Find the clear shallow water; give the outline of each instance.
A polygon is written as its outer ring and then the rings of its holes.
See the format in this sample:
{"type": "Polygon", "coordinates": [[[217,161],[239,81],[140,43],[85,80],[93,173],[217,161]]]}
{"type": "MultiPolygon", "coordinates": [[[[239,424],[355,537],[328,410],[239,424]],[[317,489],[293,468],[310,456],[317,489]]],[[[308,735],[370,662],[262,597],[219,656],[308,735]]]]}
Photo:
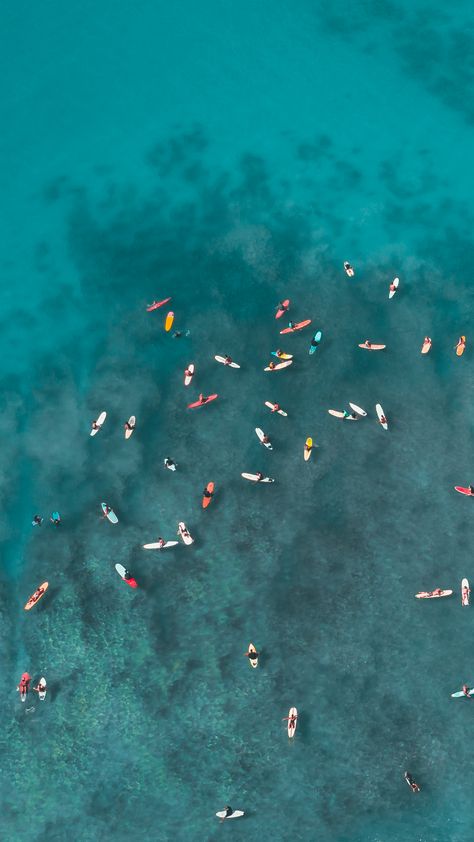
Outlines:
{"type": "Polygon", "coordinates": [[[471,323],[472,65],[469,6],[365,4],[363,11],[349,3],[328,14],[322,4],[187,4],[176,10],[152,4],[82,4],[80,12],[52,2],[36,10],[21,4],[8,12],[2,130],[2,408],[1,495],[3,667],[2,812],[7,840],[128,839],[139,831],[157,839],[212,839],[229,832],[241,839],[460,840],[472,827],[470,708],[448,697],[463,681],[472,682],[471,617],[458,600],[417,605],[412,594],[438,584],[456,588],[469,570],[471,501],[454,494],[453,484],[468,484],[472,439],[471,346],[460,361],[451,349],[471,323]],[[288,294],[295,318],[312,317],[325,336],[316,356],[308,357],[309,332],[284,340],[297,362],[285,373],[263,374],[269,352],[281,343],[272,308],[288,294]],[[27,716],[14,689],[23,670],[48,677],[48,701],[27,716]],[[146,314],[144,303],[172,293],[177,326],[191,329],[190,339],[173,340],[162,332],[162,313],[146,314]],[[196,537],[195,546],[155,555],[140,548],[159,534],[171,537],[181,517],[196,537]],[[370,410],[370,420],[342,425],[325,412],[351,400],[370,410]],[[247,820],[220,828],[212,814],[226,803],[247,810],[247,820]],[[220,392],[220,401],[194,414],[183,408],[199,390],[220,392]],[[62,529],[31,530],[31,516],[60,509],[62,529]],[[278,479],[272,488],[244,484],[239,471],[262,469],[278,479]],[[289,745],[281,718],[294,703],[300,711],[297,739],[289,745]],[[29,615],[21,607],[44,578],[51,582],[48,594],[29,615]],[[140,582],[136,594],[124,586],[112,567],[123,562],[140,582]],[[242,655],[250,639],[262,650],[261,668],[252,672],[242,655]],[[355,346],[367,336],[388,343],[385,355],[366,354],[355,346]],[[111,502],[121,519],[116,528],[100,520],[100,500],[111,502]],[[211,477],[218,486],[210,510],[200,510],[201,489],[211,477]],[[103,407],[110,413],[105,429],[91,440],[88,425],[103,407]],[[242,365],[241,372],[224,370],[211,357],[229,351],[242,365]],[[381,401],[392,424],[387,435],[374,422],[374,403],[381,401]],[[260,425],[273,437],[274,453],[260,449],[252,428],[260,425]],[[288,419],[266,415],[263,400],[277,400],[290,411],[288,419]],[[194,387],[183,390],[182,370],[193,359],[198,369],[194,387]],[[424,788],[412,798],[401,776],[408,767],[424,788]],[[307,434],[320,445],[308,466],[301,457],[307,434]],[[138,431],[125,443],[121,425],[134,412],[138,431]],[[400,293],[389,303],[386,287],[395,273],[401,277],[400,293]],[[418,354],[425,333],[435,342],[427,359],[418,354]],[[176,475],[161,469],[165,454],[180,463],[176,475]],[[357,267],[354,282],[341,272],[344,258],[357,267]]]}

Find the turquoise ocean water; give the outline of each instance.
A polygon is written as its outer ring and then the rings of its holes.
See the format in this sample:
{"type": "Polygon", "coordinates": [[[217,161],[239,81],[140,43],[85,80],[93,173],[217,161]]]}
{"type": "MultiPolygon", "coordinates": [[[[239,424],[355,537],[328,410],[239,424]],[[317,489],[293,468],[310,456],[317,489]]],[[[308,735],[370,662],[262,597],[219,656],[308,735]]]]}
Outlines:
{"type": "Polygon", "coordinates": [[[1,617],[1,838],[9,842],[159,840],[299,840],[325,842],[456,842],[472,836],[472,709],[449,694],[473,679],[473,611],[460,606],[460,579],[474,579],[472,564],[472,501],[454,493],[453,485],[472,483],[472,175],[474,66],[471,4],[280,2],[101,2],[28,4],[20,0],[3,14],[0,260],[1,442],[0,457],[1,617]],[[289,296],[294,319],[310,317],[325,336],[316,356],[308,357],[310,330],[281,339],[272,313],[280,298],[289,296]],[[140,545],[161,535],[171,538],[183,518],[196,542],[164,553],[146,553],[140,545]],[[15,688],[23,670],[49,681],[47,701],[20,703],[15,688]],[[175,341],[163,331],[164,312],[145,313],[145,303],[171,295],[177,326],[191,334],[175,341]],[[341,424],[326,413],[350,401],[369,409],[368,420],[341,424]],[[262,373],[278,344],[296,356],[288,372],[262,373]],[[455,589],[454,599],[417,603],[413,593],[438,586],[455,589]],[[213,814],[227,803],[246,812],[245,819],[220,826],[213,814]],[[219,401],[193,414],[184,408],[200,392],[219,392],[219,401]],[[293,704],[301,712],[296,737],[290,744],[282,719],[293,704]],[[267,471],[277,482],[259,488],[239,478],[242,471],[267,471]],[[30,613],[22,611],[26,599],[45,578],[50,591],[30,613]],[[137,592],[125,587],[113,569],[119,561],[140,583],[137,592]],[[356,348],[367,337],[388,343],[385,354],[369,354],[356,348]],[[218,487],[213,505],[203,513],[200,492],[209,479],[218,487]],[[112,504],[120,519],[116,528],[100,518],[100,501],[112,504]],[[97,438],[88,437],[90,422],[105,408],[109,418],[97,438]],[[228,370],[213,361],[215,353],[231,353],[243,369],[228,370]],[[262,652],[258,671],[242,655],[251,639],[262,652]],[[288,419],[269,415],[262,402],[277,400],[288,410],[288,419]],[[391,420],[386,434],[373,418],[378,400],[391,420]],[[197,372],[192,388],[184,390],[181,373],[194,360],[197,372]],[[301,455],[308,434],[320,445],[307,465],[301,455]],[[270,433],[274,452],[259,447],[254,427],[270,433]],[[423,789],[414,797],[402,779],[408,768],[423,789]],[[138,430],[125,443],[122,424],[135,413],[138,430]],[[469,338],[461,360],[452,349],[461,333],[469,338]],[[401,292],[389,303],[387,286],[397,274],[401,292]],[[56,508],[64,519],[57,531],[46,522],[56,508]],[[180,464],[174,475],[161,465],[167,454],[180,464]],[[424,335],[434,338],[430,355],[419,355],[424,335]],[[353,281],[341,269],[346,258],[357,268],[353,281]],[[29,526],[36,511],[46,517],[40,530],[29,526]]]}

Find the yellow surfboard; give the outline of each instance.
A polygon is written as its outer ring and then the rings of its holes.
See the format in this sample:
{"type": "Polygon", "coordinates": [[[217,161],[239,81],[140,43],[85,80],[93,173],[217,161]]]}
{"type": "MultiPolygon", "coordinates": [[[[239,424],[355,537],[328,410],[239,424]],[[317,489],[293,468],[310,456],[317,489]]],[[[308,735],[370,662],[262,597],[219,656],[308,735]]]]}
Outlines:
{"type": "Polygon", "coordinates": [[[311,453],[313,445],[313,441],[311,437],[308,437],[306,440],[304,450],[304,461],[308,461],[311,455],[311,453]]]}
{"type": "Polygon", "coordinates": [[[466,345],[466,338],[465,336],[461,336],[459,341],[456,347],[456,355],[461,356],[464,352],[466,345]]]}
{"type": "Polygon", "coordinates": [[[170,311],[167,315],[165,323],[165,332],[169,332],[173,324],[174,320],[174,312],[170,311]]]}

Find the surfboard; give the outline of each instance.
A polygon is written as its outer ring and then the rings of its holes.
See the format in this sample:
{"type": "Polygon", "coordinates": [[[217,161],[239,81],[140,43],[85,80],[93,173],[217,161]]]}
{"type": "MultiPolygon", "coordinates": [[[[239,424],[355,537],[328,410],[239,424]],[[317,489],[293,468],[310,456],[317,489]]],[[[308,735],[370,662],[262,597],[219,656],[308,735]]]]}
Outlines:
{"type": "Polygon", "coordinates": [[[445,597],[452,595],[453,591],[448,589],[449,590],[443,590],[439,593],[429,592],[420,592],[415,595],[416,598],[421,599],[431,599],[445,597]]]}
{"type": "Polygon", "coordinates": [[[293,364],[293,360],[288,360],[277,364],[273,366],[272,367],[268,366],[264,368],[264,371],[274,371],[285,368],[293,364]]]}
{"type": "MultiPolygon", "coordinates": [[[[452,698],[456,698],[465,697],[465,693],[461,690],[453,693],[451,695],[452,698]]],[[[474,688],[469,690],[469,696],[470,696],[474,695],[474,688]]]]}
{"type": "MultiPolygon", "coordinates": [[[[249,654],[249,662],[252,668],[257,668],[258,664],[258,654],[257,657],[252,659],[252,658],[249,654]]],[[[248,652],[249,653],[257,653],[257,651],[253,643],[249,643],[248,652]]]]}
{"type": "Polygon", "coordinates": [[[24,610],[30,610],[44,595],[50,584],[46,581],[41,584],[28,600],[24,607],[24,610]]]}
{"type": "Polygon", "coordinates": [[[126,426],[125,430],[125,439],[129,439],[134,431],[136,423],[136,418],[133,414],[128,420],[128,424],[133,428],[131,429],[127,428],[126,426]]]}
{"type": "Polygon", "coordinates": [[[277,351],[272,351],[271,354],[282,360],[288,360],[293,359],[293,355],[282,352],[283,353],[278,354],[277,351]]]}
{"type": "Polygon", "coordinates": [[[399,279],[397,276],[392,282],[395,289],[390,289],[389,292],[389,299],[393,298],[398,289],[399,283],[399,279]]]}
{"type": "Polygon", "coordinates": [[[165,322],[165,331],[168,332],[170,331],[174,321],[174,313],[175,312],[171,311],[167,314],[165,322]]]}
{"type": "Polygon", "coordinates": [[[226,363],[225,357],[219,355],[215,355],[215,360],[225,365],[232,368],[239,369],[241,366],[233,361],[229,363],[226,363]]]}
{"type": "Polygon", "coordinates": [[[218,398],[218,394],[213,394],[208,396],[207,397],[206,399],[202,404],[199,400],[192,403],[188,405],[188,408],[197,408],[205,405],[214,400],[218,398]]]}
{"type": "Polygon", "coordinates": [[[386,348],[386,345],[382,344],[372,344],[372,342],[369,348],[365,343],[359,343],[358,347],[362,348],[367,350],[374,351],[382,350],[386,348]]]}
{"type": "Polygon", "coordinates": [[[463,578],[461,584],[461,598],[462,606],[469,606],[470,602],[470,591],[469,582],[467,578],[463,578]]]}
{"type": "MultiPolygon", "coordinates": [[[[202,501],[202,508],[204,509],[208,507],[212,499],[212,497],[207,497],[203,494],[202,501]]],[[[214,494],[215,485],[213,481],[207,483],[206,488],[206,489],[210,494],[214,494]]]]}
{"type": "Polygon", "coordinates": [[[249,473],[243,472],[242,471],[241,476],[244,478],[250,481],[252,481],[260,483],[273,483],[275,479],[268,477],[264,477],[263,479],[259,480],[258,475],[249,473]]]}
{"type": "Polygon", "coordinates": [[[345,261],[343,265],[346,273],[349,277],[353,277],[355,273],[355,271],[348,261],[345,261]]]}
{"type": "Polygon", "coordinates": [[[189,533],[184,522],[178,522],[178,533],[186,545],[191,545],[194,541],[194,540],[189,533]]]}
{"type": "Polygon", "coordinates": [[[20,693],[20,698],[21,702],[26,702],[27,695],[31,681],[31,676],[26,672],[22,674],[20,682],[17,688],[20,693]]]}
{"type": "Polygon", "coordinates": [[[159,308],[170,301],[171,301],[171,297],[169,297],[159,302],[153,302],[151,305],[147,305],[147,312],[151,312],[159,308]]]}
{"type": "Polygon", "coordinates": [[[169,548],[178,545],[179,542],[174,540],[170,541],[166,541],[162,546],[157,542],[150,543],[143,545],[143,548],[149,550],[153,549],[154,550],[159,550],[169,548]]]}
{"type": "Polygon", "coordinates": [[[260,441],[267,449],[272,450],[273,448],[271,443],[269,442],[264,442],[263,440],[265,436],[265,434],[261,428],[255,428],[255,430],[256,434],[260,441]]]}
{"type": "Polygon", "coordinates": [[[195,367],[193,363],[191,363],[187,368],[185,371],[184,378],[184,384],[185,386],[189,386],[192,380],[195,371],[195,367]],[[188,373],[190,374],[186,374],[186,371],[190,372],[188,373]]]}
{"type": "Polygon", "coordinates": [[[457,356],[459,356],[463,355],[466,345],[466,338],[465,336],[461,336],[456,347],[456,352],[457,356]]]}
{"type": "Polygon", "coordinates": [[[311,437],[307,437],[304,448],[304,460],[307,461],[310,459],[311,454],[313,446],[313,441],[311,437]]]}
{"type": "Polygon", "coordinates": [[[116,524],[118,523],[118,519],[115,513],[111,508],[111,510],[107,512],[107,504],[104,502],[102,502],[101,505],[102,510],[105,516],[112,524],[116,524]]]}
{"type": "Polygon", "coordinates": [[[136,581],[126,569],[122,564],[115,564],[115,568],[117,572],[124,582],[125,581],[131,588],[137,588],[138,586],[136,581]]]}
{"type": "Polygon", "coordinates": [[[456,491],[467,496],[474,496],[470,489],[468,488],[456,486],[454,487],[456,491]]]}
{"type": "Polygon", "coordinates": [[[278,306],[277,311],[275,318],[278,319],[282,316],[288,311],[290,303],[290,299],[285,299],[280,303],[284,305],[283,306],[283,307],[278,306]]]}
{"type": "Polygon", "coordinates": [[[41,701],[45,700],[46,695],[47,691],[47,685],[45,677],[41,677],[38,684],[38,697],[41,701]]]}
{"type": "Polygon", "coordinates": [[[430,351],[432,343],[432,341],[430,337],[425,337],[425,339],[422,346],[421,351],[422,354],[426,354],[430,351]]]}
{"type": "Polygon", "coordinates": [[[388,422],[386,421],[383,422],[381,419],[384,417],[386,417],[380,404],[376,404],[376,411],[378,418],[379,421],[384,430],[388,430],[388,422]]]}
{"type": "Polygon", "coordinates": [[[367,416],[367,412],[357,405],[353,403],[349,402],[349,405],[354,412],[355,412],[362,417],[366,417],[367,416]]]}
{"type": "Polygon", "coordinates": [[[289,738],[293,738],[295,734],[297,725],[297,717],[298,715],[296,707],[292,707],[289,711],[288,720],[288,725],[287,730],[289,738]],[[290,726],[291,717],[295,717],[294,725],[290,726]]]}
{"type": "Polygon", "coordinates": [[[94,436],[98,433],[100,428],[102,427],[106,419],[107,415],[106,411],[102,411],[98,417],[95,423],[98,425],[98,429],[96,429],[92,428],[90,432],[90,436],[94,436]]]}
{"type": "MultiPolygon", "coordinates": [[[[275,404],[272,403],[268,401],[264,401],[265,405],[273,411],[275,404]]],[[[277,409],[279,410],[276,410],[276,413],[281,415],[285,417],[287,417],[287,413],[281,409],[277,409]]]]}
{"type": "Polygon", "coordinates": [[[298,323],[295,323],[293,327],[288,327],[284,329],[280,330],[280,334],[286,334],[301,330],[305,327],[311,324],[312,319],[308,319],[302,321],[298,323]]]}
{"type": "Polygon", "coordinates": [[[309,349],[309,354],[314,354],[317,349],[322,338],[322,333],[319,329],[314,335],[309,349]]]}
{"type": "Polygon", "coordinates": [[[329,409],[328,412],[331,415],[338,418],[343,418],[345,417],[345,413],[342,411],[335,410],[333,409],[329,409]]]}
{"type": "Polygon", "coordinates": [[[222,811],[216,812],[216,816],[221,819],[225,819],[226,820],[244,816],[244,811],[236,810],[233,813],[228,816],[226,816],[226,811],[222,811]]]}

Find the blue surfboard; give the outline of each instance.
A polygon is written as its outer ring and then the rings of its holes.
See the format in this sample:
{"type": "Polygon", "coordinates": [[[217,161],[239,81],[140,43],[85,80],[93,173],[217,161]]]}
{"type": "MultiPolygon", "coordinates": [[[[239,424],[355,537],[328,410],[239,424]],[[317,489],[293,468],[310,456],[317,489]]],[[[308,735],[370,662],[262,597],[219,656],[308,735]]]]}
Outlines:
{"type": "Polygon", "coordinates": [[[309,354],[313,354],[316,350],[322,338],[322,333],[319,329],[315,334],[312,340],[309,351],[309,354]]]}

